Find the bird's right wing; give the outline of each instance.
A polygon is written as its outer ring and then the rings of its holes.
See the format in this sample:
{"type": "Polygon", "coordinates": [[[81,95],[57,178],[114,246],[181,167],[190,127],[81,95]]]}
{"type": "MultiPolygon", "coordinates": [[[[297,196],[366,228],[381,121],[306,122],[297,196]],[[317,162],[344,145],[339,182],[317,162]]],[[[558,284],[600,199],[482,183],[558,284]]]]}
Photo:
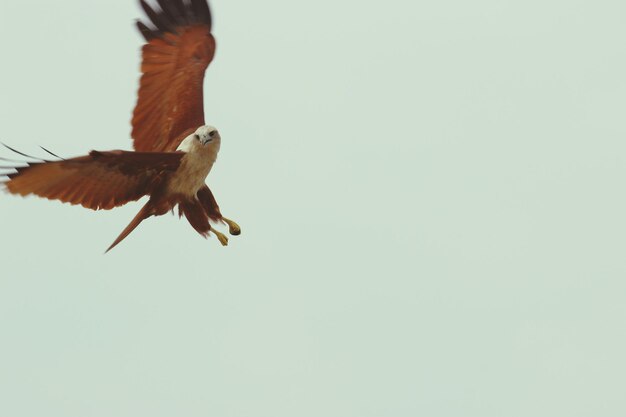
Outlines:
{"type": "Polygon", "coordinates": [[[10,193],[25,196],[31,194],[53,200],[59,200],[65,203],[78,204],[94,210],[109,209],[134,201],[152,192],[176,171],[184,154],[177,152],[170,153],[113,151],[105,152],[91,151],[89,155],[65,160],[30,163],[26,166],[13,168],[16,172],[5,174],[9,179],[4,185],[10,193]]]}

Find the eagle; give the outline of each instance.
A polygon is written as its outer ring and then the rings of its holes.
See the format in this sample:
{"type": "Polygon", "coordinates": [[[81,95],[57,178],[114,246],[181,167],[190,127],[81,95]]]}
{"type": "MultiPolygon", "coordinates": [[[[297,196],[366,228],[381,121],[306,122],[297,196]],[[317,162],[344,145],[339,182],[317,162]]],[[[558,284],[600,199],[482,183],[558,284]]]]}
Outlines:
{"type": "Polygon", "coordinates": [[[228,237],[213,228],[212,224],[220,223],[227,224],[230,235],[239,235],[241,230],[238,224],[223,216],[213,194],[205,182],[220,149],[221,137],[217,128],[205,124],[203,105],[203,84],[205,71],[215,55],[216,43],[211,31],[212,19],[207,0],[157,0],[159,7],[151,6],[144,0],[139,1],[147,17],[146,24],[139,19],[136,24],[146,42],[142,48],[141,75],[137,101],[132,118],[133,150],[91,151],[88,155],[67,159],[24,162],[25,166],[10,166],[11,172],[5,174],[4,188],[10,193],[23,196],[34,195],[95,210],[109,210],[149,195],[149,200],[105,252],[109,251],[127,237],[147,217],[162,215],[178,207],[178,214],[185,217],[193,228],[206,239],[213,233],[222,245],[228,245],[228,237]]]}

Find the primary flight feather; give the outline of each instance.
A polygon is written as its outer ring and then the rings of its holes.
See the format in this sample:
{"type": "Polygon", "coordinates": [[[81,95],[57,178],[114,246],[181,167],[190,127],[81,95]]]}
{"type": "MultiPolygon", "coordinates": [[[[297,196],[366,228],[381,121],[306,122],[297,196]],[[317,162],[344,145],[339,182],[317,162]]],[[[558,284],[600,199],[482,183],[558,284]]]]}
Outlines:
{"type": "Polygon", "coordinates": [[[219,152],[221,137],[216,128],[205,125],[203,105],[203,82],[205,72],[215,53],[215,40],[211,32],[211,13],[206,0],[157,0],[159,8],[153,7],[143,0],[139,1],[151,24],[138,21],[137,26],[147,43],[142,48],[141,78],[137,103],[133,113],[131,134],[135,151],[92,151],[86,156],[55,161],[31,162],[9,174],[5,187],[11,193],[25,196],[31,194],[72,204],[78,204],[93,210],[114,208],[148,195],[150,199],[107,250],[117,245],[146,218],[165,214],[178,206],[180,216],[185,216],[193,228],[205,238],[213,232],[224,246],[228,243],[227,237],[212,227],[210,221],[227,223],[231,235],[240,235],[240,228],[234,221],[224,218],[212,193],[205,182],[219,152]]]}

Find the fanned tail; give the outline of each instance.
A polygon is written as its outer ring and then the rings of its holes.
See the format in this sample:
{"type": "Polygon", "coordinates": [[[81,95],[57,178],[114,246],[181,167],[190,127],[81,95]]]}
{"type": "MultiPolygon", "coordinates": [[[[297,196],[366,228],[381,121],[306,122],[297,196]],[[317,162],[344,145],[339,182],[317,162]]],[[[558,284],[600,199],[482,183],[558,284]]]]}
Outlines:
{"type": "Polygon", "coordinates": [[[121,233],[117,238],[105,252],[105,254],[107,253],[116,246],[130,234],[143,220],[152,215],[152,206],[151,201],[148,201],[142,208],[128,225],[121,233]]]}

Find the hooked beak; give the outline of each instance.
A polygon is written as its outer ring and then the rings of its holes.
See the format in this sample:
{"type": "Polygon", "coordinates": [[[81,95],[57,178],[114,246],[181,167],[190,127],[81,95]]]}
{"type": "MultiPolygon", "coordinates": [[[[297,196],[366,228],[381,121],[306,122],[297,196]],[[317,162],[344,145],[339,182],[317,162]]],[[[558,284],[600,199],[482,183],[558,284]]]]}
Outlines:
{"type": "Polygon", "coordinates": [[[201,140],[202,145],[205,145],[213,140],[213,138],[209,137],[205,138],[201,140]]]}

